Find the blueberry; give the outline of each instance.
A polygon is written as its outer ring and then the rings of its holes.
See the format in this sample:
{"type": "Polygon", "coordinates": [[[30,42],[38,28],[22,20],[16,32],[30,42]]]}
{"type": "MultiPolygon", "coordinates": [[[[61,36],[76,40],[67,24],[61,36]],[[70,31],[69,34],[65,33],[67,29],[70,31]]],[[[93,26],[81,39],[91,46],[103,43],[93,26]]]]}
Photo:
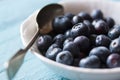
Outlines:
{"type": "Polygon", "coordinates": [[[45,56],[50,59],[53,60],[55,60],[58,53],[62,51],[62,49],[58,48],[49,48],[46,53],[45,56]]]}
{"type": "Polygon", "coordinates": [[[109,56],[107,59],[107,64],[109,68],[111,68],[120,67],[120,55],[116,53],[114,53],[110,55],[109,56]]]}
{"type": "Polygon", "coordinates": [[[99,58],[97,56],[93,55],[88,57],[87,57],[80,60],[79,65],[80,67],[87,68],[100,68],[101,63],[99,58]]]}
{"type": "Polygon", "coordinates": [[[109,29],[108,35],[112,40],[120,36],[120,28],[117,27],[119,26],[117,26],[113,27],[110,31],[109,29]]]}
{"type": "Polygon", "coordinates": [[[67,30],[64,35],[65,35],[66,38],[72,38],[73,37],[72,34],[71,29],[69,30],[67,30]]]}
{"type": "Polygon", "coordinates": [[[98,35],[96,38],[96,46],[104,46],[108,48],[109,48],[109,46],[111,42],[111,40],[108,36],[104,35],[98,35]]]}
{"type": "Polygon", "coordinates": [[[74,25],[83,21],[83,17],[82,19],[81,17],[76,15],[76,17],[75,15],[72,19],[72,24],[74,25]]]}
{"type": "Polygon", "coordinates": [[[63,46],[67,44],[68,43],[73,41],[73,38],[68,38],[64,41],[63,46]]]}
{"type": "Polygon", "coordinates": [[[103,14],[101,10],[93,10],[91,14],[92,18],[95,19],[103,19],[103,14]]]}
{"type": "Polygon", "coordinates": [[[74,14],[70,13],[65,13],[65,15],[64,16],[69,18],[71,21],[74,16],[74,14]]]}
{"type": "Polygon", "coordinates": [[[62,48],[62,45],[65,39],[65,36],[63,34],[59,34],[55,36],[53,40],[53,44],[54,43],[58,45],[62,48]]]}
{"type": "Polygon", "coordinates": [[[85,36],[78,36],[74,39],[74,43],[81,49],[79,50],[83,52],[87,51],[90,45],[89,39],[85,36]]]}
{"type": "Polygon", "coordinates": [[[112,41],[110,44],[109,50],[110,48],[111,53],[119,53],[120,55],[120,38],[117,38],[113,40],[112,41]]]}
{"type": "Polygon", "coordinates": [[[107,49],[107,48],[103,46],[98,46],[100,47],[96,47],[91,50],[89,54],[89,56],[94,55],[98,56],[103,63],[106,63],[107,57],[108,57],[110,53],[109,49],[107,49]]]}
{"type": "Polygon", "coordinates": [[[72,25],[71,20],[67,17],[63,16],[59,16],[55,18],[54,18],[52,22],[52,26],[54,31],[57,33],[63,33],[72,27],[72,25]]]}
{"type": "Polygon", "coordinates": [[[95,29],[93,25],[92,25],[90,21],[86,20],[84,20],[83,23],[88,26],[90,34],[94,34],[95,33],[95,29]]]}
{"type": "Polygon", "coordinates": [[[108,24],[109,28],[112,28],[114,26],[115,22],[113,18],[109,17],[105,18],[106,23],[108,24]]]}
{"type": "Polygon", "coordinates": [[[79,16],[85,20],[87,20],[92,21],[92,17],[86,12],[81,12],[77,14],[79,15],[77,16],[79,16]]]}
{"type": "Polygon", "coordinates": [[[79,23],[75,25],[74,25],[71,30],[72,36],[74,38],[78,36],[84,35],[85,36],[89,36],[89,30],[88,26],[87,26],[83,23],[79,23]]]}
{"type": "Polygon", "coordinates": [[[98,21],[102,19],[96,19],[92,21],[92,25],[95,26],[98,21]]]}
{"type": "Polygon", "coordinates": [[[67,43],[63,46],[63,50],[66,51],[66,50],[72,52],[70,53],[74,56],[72,57],[78,57],[80,53],[80,51],[77,45],[73,42],[69,42],[67,43]]]}
{"type": "Polygon", "coordinates": [[[97,21],[97,22],[94,27],[96,31],[96,34],[107,34],[109,30],[109,27],[105,21],[101,20],[97,21]]]}
{"type": "Polygon", "coordinates": [[[73,57],[69,51],[63,51],[59,53],[58,54],[56,57],[56,62],[68,65],[71,65],[73,62],[73,57]]]}
{"type": "Polygon", "coordinates": [[[42,35],[44,36],[40,36],[37,40],[37,43],[36,43],[39,51],[41,52],[45,52],[52,43],[52,37],[48,35],[42,35]]]}

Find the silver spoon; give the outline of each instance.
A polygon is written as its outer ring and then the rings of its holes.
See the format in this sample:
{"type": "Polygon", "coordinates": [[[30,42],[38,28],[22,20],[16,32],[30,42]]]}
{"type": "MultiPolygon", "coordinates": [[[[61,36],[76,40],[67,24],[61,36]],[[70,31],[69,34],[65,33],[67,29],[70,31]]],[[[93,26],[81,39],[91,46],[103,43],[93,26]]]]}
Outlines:
{"type": "MultiPolygon", "coordinates": [[[[9,61],[5,63],[5,66],[7,71],[8,79],[11,80],[12,80],[12,79],[15,75],[21,66],[24,60],[25,55],[28,50],[29,50],[36,40],[39,35],[43,33],[39,31],[43,30],[41,31],[45,32],[43,31],[47,29],[47,27],[45,25],[51,22],[53,18],[59,15],[62,15],[64,12],[63,7],[59,4],[50,4],[44,7],[39,11],[37,16],[36,19],[37,22],[39,27],[38,28],[37,32],[36,33],[25,48],[24,49],[20,49],[9,61]]],[[[52,26],[48,26],[51,27],[52,30],[52,26]]],[[[45,33],[47,33],[46,31],[45,33]]]]}

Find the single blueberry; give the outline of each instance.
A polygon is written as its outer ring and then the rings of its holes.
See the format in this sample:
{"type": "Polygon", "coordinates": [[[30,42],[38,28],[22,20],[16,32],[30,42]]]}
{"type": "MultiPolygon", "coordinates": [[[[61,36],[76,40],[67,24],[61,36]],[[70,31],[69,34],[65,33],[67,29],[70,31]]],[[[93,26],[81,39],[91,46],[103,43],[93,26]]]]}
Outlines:
{"type": "Polygon", "coordinates": [[[89,20],[91,22],[92,21],[92,17],[86,12],[82,12],[78,13],[78,15],[79,16],[85,20],[89,20]]]}
{"type": "Polygon", "coordinates": [[[115,25],[115,27],[111,28],[108,33],[108,35],[112,40],[120,36],[120,28],[119,27],[115,25]]]}
{"type": "Polygon", "coordinates": [[[58,45],[62,48],[64,40],[66,39],[64,35],[63,34],[59,34],[55,36],[53,40],[53,44],[54,43],[58,45]]]}
{"type": "Polygon", "coordinates": [[[120,55],[116,53],[113,53],[110,55],[109,56],[107,59],[107,64],[109,68],[111,68],[120,67],[120,55]]]}
{"type": "Polygon", "coordinates": [[[74,43],[79,47],[80,51],[84,52],[87,51],[90,45],[90,43],[89,39],[85,36],[78,36],[74,39],[74,43]]]}
{"type": "Polygon", "coordinates": [[[42,36],[41,36],[38,38],[36,43],[39,51],[41,52],[45,52],[49,47],[52,43],[52,37],[48,35],[44,35],[42,36]]]}
{"type": "Polygon", "coordinates": [[[110,53],[109,49],[103,46],[98,46],[100,47],[96,47],[91,50],[89,54],[89,56],[95,55],[98,56],[103,63],[106,63],[107,58],[110,54],[110,53]]]}
{"type": "Polygon", "coordinates": [[[66,50],[72,52],[70,53],[74,56],[72,57],[78,57],[80,53],[79,47],[73,42],[69,42],[67,43],[63,46],[63,50],[66,51],[66,50]]]}
{"type": "Polygon", "coordinates": [[[96,32],[96,34],[107,34],[109,30],[109,27],[105,21],[101,20],[97,21],[97,22],[94,27],[96,32]]]}
{"type": "Polygon", "coordinates": [[[104,35],[100,34],[102,35],[98,35],[96,38],[96,46],[104,46],[108,48],[109,48],[109,46],[111,42],[111,40],[108,36],[104,35]]]}
{"type": "Polygon", "coordinates": [[[87,68],[100,68],[101,62],[99,58],[100,57],[98,57],[94,55],[87,57],[80,60],[79,65],[80,67],[87,68]]]}
{"type": "Polygon", "coordinates": [[[120,55],[120,38],[117,38],[113,40],[112,41],[110,44],[109,48],[111,53],[119,53],[120,55]]]}
{"type": "Polygon", "coordinates": [[[73,57],[71,53],[68,51],[63,51],[59,53],[58,54],[56,57],[56,62],[68,65],[72,65],[73,61],[73,57]]]}
{"type": "Polygon", "coordinates": [[[103,14],[101,10],[97,9],[98,10],[93,10],[91,14],[92,18],[95,19],[103,19],[103,14]]]}
{"type": "Polygon", "coordinates": [[[73,38],[69,38],[65,39],[65,40],[63,44],[63,46],[67,44],[68,43],[73,41],[73,38]]]}
{"type": "Polygon", "coordinates": [[[46,53],[45,56],[50,59],[53,60],[55,60],[58,53],[62,51],[62,49],[58,48],[49,48],[46,53]]]}
{"type": "Polygon", "coordinates": [[[85,36],[89,36],[89,30],[88,26],[87,26],[83,23],[79,23],[75,25],[74,25],[71,30],[72,36],[74,38],[78,36],[84,35],[85,36]]]}
{"type": "Polygon", "coordinates": [[[62,16],[57,16],[59,17],[55,17],[52,22],[52,26],[54,31],[57,33],[63,33],[72,27],[72,25],[71,21],[68,17],[62,16]]]}
{"type": "Polygon", "coordinates": [[[105,17],[105,21],[108,25],[110,29],[111,28],[115,25],[115,22],[113,18],[109,17],[107,17],[106,19],[105,17]]]}

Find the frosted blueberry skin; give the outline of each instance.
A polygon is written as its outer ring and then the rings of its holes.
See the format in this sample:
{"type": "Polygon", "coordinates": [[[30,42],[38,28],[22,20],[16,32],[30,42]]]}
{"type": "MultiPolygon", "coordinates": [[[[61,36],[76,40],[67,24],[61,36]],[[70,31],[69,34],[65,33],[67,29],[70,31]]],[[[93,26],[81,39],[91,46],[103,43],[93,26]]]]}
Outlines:
{"type": "Polygon", "coordinates": [[[108,35],[112,40],[120,36],[120,26],[115,25],[114,27],[109,30],[108,35]]]}
{"type": "Polygon", "coordinates": [[[58,54],[56,57],[56,62],[68,65],[72,65],[73,63],[73,58],[72,54],[68,51],[63,51],[59,53],[58,54]]]}
{"type": "Polygon", "coordinates": [[[45,56],[46,58],[47,56],[47,58],[55,61],[57,54],[63,50],[60,48],[50,48],[46,51],[45,56]]]}
{"type": "Polygon", "coordinates": [[[108,48],[109,48],[109,46],[111,42],[111,40],[108,36],[104,35],[100,34],[102,35],[98,35],[96,38],[96,46],[104,46],[108,48]]]}
{"type": "Polygon", "coordinates": [[[89,39],[85,36],[78,36],[74,39],[74,43],[79,47],[80,51],[85,52],[89,49],[90,45],[90,43],[89,39]]]}
{"type": "Polygon", "coordinates": [[[102,11],[98,9],[99,10],[93,10],[91,14],[91,17],[94,19],[103,19],[103,15],[102,11]]]}
{"type": "Polygon", "coordinates": [[[87,26],[83,23],[79,23],[75,25],[74,25],[71,30],[72,36],[74,38],[78,36],[84,35],[85,36],[89,36],[89,30],[88,26],[87,26]]]}
{"type": "Polygon", "coordinates": [[[98,20],[94,26],[96,34],[108,34],[109,28],[109,27],[105,21],[101,20],[99,20],[99,22],[98,20]]]}
{"type": "Polygon", "coordinates": [[[87,68],[100,68],[101,64],[99,57],[98,57],[94,55],[87,57],[80,60],[79,65],[80,67],[87,68]]]}
{"type": "Polygon", "coordinates": [[[110,68],[120,67],[120,55],[116,53],[112,53],[112,54],[108,56],[107,61],[107,66],[110,68]]]}
{"type": "Polygon", "coordinates": [[[78,57],[80,53],[80,50],[78,46],[73,42],[70,42],[66,43],[63,47],[63,51],[67,51],[72,52],[70,53],[74,56],[72,57],[78,57]]]}
{"type": "Polygon", "coordinates": [[[89,20],[91,23],[93,19],[92,18],[87,12],[81,12],[77,14],[79,15],[77,16],[81,16],[80,17],[84,19],[82,20],[89,20]]]}
{"type": "Polygon", "coordinates": [[[44,35],[42,36],[41,36],[38,38],[36,43],[39,51],[41,52],[45,52],[49,47],[52,43],[52,37],[49,35],[44,35]]]}
{"type": "Polygon", "coordinates": [[[120,38],[115,38],[117,39],[112,40],[111,45],[110,43],[109,49],[111,53],[119,53],[120,55],[120,38]]]}
{"type": "Polygon", "coordinates": [[[53,31],[55,31],[57,33],[62,33],[62,34],[73,26],[70,19],[68,17],[62,16],[57,16],[59,17],[55,17],[52,22],[53,31]]]}
{"type": "Polygon", "coordinates": [[[103,46],[98,46],[100,47],[96,47],[91,50],[89,54],[89,56],[96,55],[98,58],[99,56],[99,58],[102,62],[106,64],[107,57],[111,54],[110,53],[109,49],[103,46]]]}

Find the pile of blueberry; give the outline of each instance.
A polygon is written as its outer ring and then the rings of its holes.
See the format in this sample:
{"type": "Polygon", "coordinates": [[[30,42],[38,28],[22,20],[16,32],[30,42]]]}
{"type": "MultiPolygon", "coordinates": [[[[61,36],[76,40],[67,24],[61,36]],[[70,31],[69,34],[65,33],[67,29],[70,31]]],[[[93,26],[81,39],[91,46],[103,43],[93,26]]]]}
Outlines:
{"type": "Polygon", "coordinates": [[[71,13],[67,13],[63,15],[57,17],[56,16],[52,22],[52,26],[53,30],[49,33],[45,35],[40,36],[37,41],[37,46],[40,52],[46,57],[59,63],[61,63],[67,65],[85,68],[111,68],[120,67],[120,25],[115,24],[115,20],[110,17],[104,17],[104,16],[101,10],[93,10],[91,13],[91,14],[85,12],[81,12],[76,15],[71,13]]]}

